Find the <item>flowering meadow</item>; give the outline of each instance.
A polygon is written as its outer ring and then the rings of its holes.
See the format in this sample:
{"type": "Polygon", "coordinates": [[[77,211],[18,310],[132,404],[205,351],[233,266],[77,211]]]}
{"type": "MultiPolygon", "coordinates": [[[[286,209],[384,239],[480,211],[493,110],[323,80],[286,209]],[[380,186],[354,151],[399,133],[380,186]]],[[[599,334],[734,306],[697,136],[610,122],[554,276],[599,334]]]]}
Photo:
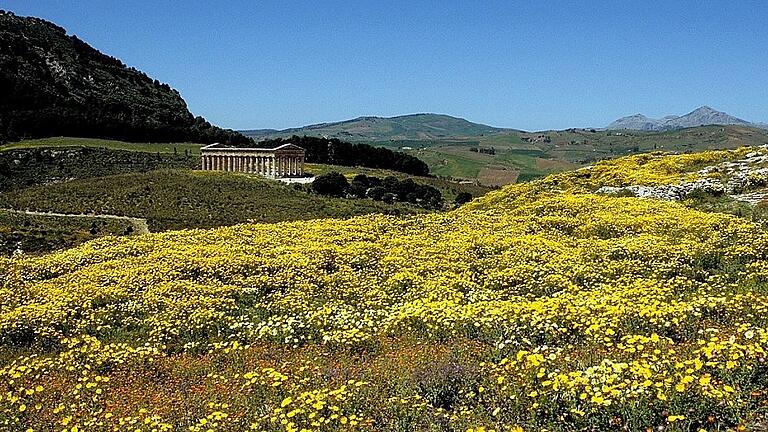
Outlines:
{"type": "Polygon", "coordinates": [[[753,222],[730,215],[702,212],[674,202],[594,194],[599,186],[656,185],[689,180],[702,167],[737,158],[754,149],[683,155],[638,155],[498,190],[451,212],[398,217],[381,215],[179,231],[123,238],[105,237],[56,254],[0,260],[0,429],[41,431],[444,430],[466,431],[675,430],[761,430],[768,411],[768,231],[753,222]]]}

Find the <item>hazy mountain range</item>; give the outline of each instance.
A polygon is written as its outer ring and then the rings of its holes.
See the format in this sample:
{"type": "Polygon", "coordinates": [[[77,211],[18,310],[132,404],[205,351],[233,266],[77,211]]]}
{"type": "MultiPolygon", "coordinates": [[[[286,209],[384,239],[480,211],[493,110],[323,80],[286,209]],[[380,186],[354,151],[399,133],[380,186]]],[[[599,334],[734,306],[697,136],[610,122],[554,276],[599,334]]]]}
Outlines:
{"type": "Polygon", "coordinates": [[[682,116],[671,115],[658,119],[650,118],[642,114],[637,114],[621,118],[608,125],[605,129],[614,130],[663,131],[710,125],[738,125],[768,129],[768,125],[761,123],[755,123],[744,120],[723,112],[715,110],[707,106],[702,106],[689,113],[682,116]]]}

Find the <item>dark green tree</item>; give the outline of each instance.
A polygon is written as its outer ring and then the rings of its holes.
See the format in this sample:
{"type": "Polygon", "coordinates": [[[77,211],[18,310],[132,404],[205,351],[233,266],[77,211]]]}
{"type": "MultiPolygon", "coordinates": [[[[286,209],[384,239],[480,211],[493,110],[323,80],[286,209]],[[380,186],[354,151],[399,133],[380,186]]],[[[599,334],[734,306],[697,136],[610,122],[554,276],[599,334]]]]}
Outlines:
{"type": "Polygon", "coordinates": [[[312,189],[317,193],[323,195],[330,196],[343,197],[350,185],[346,178],[338,172],[333,171],[328,173],[317,176],[312,184],[312,189]]]}

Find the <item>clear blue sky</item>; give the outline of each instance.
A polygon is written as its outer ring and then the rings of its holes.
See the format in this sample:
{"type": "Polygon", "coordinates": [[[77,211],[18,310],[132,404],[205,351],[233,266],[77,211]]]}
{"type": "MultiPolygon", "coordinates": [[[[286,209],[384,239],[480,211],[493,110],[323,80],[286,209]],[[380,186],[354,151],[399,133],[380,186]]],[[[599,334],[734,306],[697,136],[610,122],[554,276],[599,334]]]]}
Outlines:
{"type": "Polygon", "coordinates": [[[768,2],[764,1],[440,1],[262,1],[0,0],[0,8],[51,20],[102,51],[116,57],[179,90],[193,112],[221,126],[235,128],[283,128],[368,115],[390,116],[418,112],[446,113],[486,124],[530,130],[605,125],[617,117],[641,112],[651,116],[682,114],[705,104],[751,121],[768,121],[768,2]]]}

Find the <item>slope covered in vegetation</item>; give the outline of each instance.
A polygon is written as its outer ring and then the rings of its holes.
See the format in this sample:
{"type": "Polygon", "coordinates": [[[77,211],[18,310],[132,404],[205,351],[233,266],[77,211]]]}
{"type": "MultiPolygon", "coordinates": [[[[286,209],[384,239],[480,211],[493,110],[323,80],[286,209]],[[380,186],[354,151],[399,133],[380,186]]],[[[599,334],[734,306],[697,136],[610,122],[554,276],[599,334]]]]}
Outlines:
{"type": "Polygon", "coordinates": [[[243,225],[212,230],[191,230],[124,238],[102,238],[68,251],[35,258],[0,260],[0,342],[5,365],[0,371],[2,421],[11,430],[51,426],[88,430],[134,427],[143,430],[412,430],[417,429],[470,430],[714,430],[754,428],[764,420],[768,383],[768,233],[759,224],[729,215],[701,212],[675,202],[594,194],[602,186],[671,184],[695,178],[702,167],[740,158],[754,149],[678,156],[650,155],[600,163],[594,167],[504,188],[448,213],[396,217],[373,215],[350,219],[243,225]]]}
{"type": "Polygon", "coordinates": [[[131,141],[180,142],[189,141],[206,143],[215,142],[242,143],[251,141],[237,132],[212,126],[201,117],[193,117],[179,93],[167,85],[152,79],[142,72],[126,66],[119,60],[101,53],[75,36],[68,36],[63,28],[39,18],[17,16],[12,13],[0,10],[0,142],[27,137],[67,136],[106,137],[131,141]]]}

